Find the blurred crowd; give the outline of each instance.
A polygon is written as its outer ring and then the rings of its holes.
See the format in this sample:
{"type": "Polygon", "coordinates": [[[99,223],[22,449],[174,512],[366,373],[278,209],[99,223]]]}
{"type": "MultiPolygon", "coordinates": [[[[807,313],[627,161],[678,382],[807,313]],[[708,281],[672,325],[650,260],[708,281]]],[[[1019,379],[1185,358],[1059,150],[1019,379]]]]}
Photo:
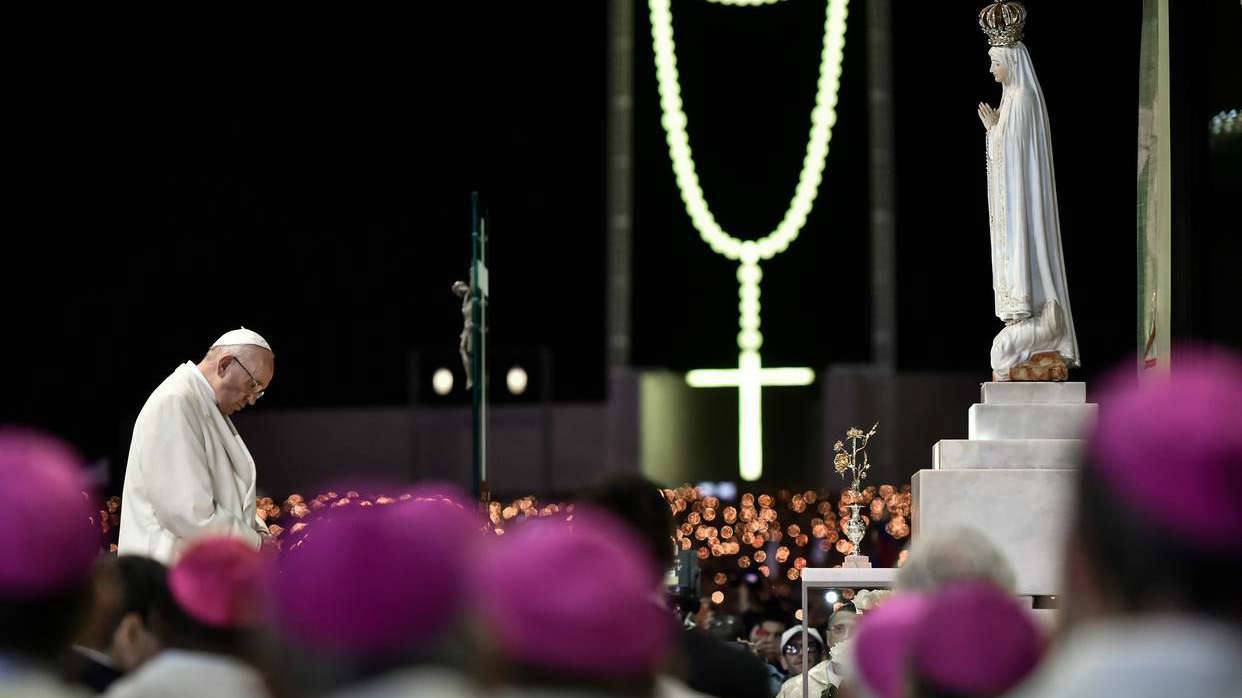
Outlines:
{"type": "Polygon", "coordinates": [[[916,539],[891,592],[847,591],[810,613],[805,637],[799,612],[765,597],[762,584],[738,584],[729,613],[718,614],[684,572],[688,562],[667,493],[638,476],[609,482],[551,515],[532,518],[495,536],[488,510],[449,486],[425,484],[407,498],[370,510],[345,508],[315,522],[293,547],[256,549],[235,539],[203,537],[166,564],[131,555],[101,554],[78,462],[69,448],[49,436],[11,429],[0,431],[0,696],[239,696],[653,696],[917,698],[950,697],[1242,696],[1242,364],[1234,357],[1206,353],[1179,362],[1170,376],[1112,380],[1100,399],[1101,409],[1079,469],[1064,557],[1065,578],[1052,625],[1039,622],[1030,602],[1014,595],[1014,573],[984,532],[964,530],[916,539]]]}

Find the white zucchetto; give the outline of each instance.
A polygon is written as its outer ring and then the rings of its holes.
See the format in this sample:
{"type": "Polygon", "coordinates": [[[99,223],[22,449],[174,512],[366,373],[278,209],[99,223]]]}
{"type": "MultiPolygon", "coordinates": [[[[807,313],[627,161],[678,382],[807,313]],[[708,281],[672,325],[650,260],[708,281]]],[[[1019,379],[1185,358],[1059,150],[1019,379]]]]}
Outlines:
{"type": "Polygon", "coordinates": [[[212,348],[221,346],[244,345],[249,345],[258,346],[268,350],[272,351],[271,347],[265,339],[257,333],[243,327],[227,332],[213,343],[212,348]]]}

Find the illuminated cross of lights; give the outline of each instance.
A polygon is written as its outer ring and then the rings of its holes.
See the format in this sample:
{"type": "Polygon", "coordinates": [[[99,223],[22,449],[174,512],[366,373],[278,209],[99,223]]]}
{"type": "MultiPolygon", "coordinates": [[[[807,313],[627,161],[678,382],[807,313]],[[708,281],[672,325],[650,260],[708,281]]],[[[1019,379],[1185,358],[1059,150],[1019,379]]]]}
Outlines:
{"type": "MultiPolygon", "coordinates": [[[[762,474],[762,388],[766,386],[798,386],[813,383],[815,373],[809,368],[763,368],[761,356],[759,285],[762,275],[759,264],[786,250],[806,222],[821,183],[835,116],[842,61],[848,0],[828,0],[815,106],[812,111],[810,134],[798,185],[782,220],[772,232],[756,240],[743,240],[723,230],[708,207],[698,179],[687,134],[687,119],[682,102],[672,26],[671,0],[648,0],[663,124],[678,188],[694,227],[713,251],[738,264],[739,300],[738,368],[734,369],[701,369],[688,372],[685,379],[691,387],[737,387],[739,400],[739,469],[742,480],[758,480],[762,474]]],[[[768,5],[776,0],[711,0],[725,5],[768,5]]]]}

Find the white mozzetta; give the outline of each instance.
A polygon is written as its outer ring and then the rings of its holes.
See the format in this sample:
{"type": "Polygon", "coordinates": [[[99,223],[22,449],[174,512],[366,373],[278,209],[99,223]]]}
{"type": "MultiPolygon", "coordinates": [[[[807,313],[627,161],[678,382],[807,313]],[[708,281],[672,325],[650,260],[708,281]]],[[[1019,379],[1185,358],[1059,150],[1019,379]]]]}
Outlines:
{"type": "Polygon", "coordinates": [[[1054,595],[1060,592],[1066,528],[1070,514],[1075,470],[1026,470],[922,470],[915,474],[912,483],[913,494],[912,531],[915,546],[921,536],[963,526],[975,528],[988,537],[1005,556],[1015,572],[1017,595],[1054,595]]]}

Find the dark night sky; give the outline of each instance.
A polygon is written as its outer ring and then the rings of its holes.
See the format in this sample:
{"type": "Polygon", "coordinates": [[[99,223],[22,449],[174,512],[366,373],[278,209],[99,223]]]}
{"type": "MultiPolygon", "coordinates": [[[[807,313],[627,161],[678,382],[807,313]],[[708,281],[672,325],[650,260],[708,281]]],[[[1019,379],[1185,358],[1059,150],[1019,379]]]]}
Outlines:
{"type": "MultiPolygon", "coordinates": [[[[751,240],[771,232],[784,214],[797,184],[806,148],[823,40],[825,3],[807,0],[757,8],[736,8],[698,2],[673,2],[674,32],[690,141],[706,200],[724,229],[751,240]]],[[[762,265],[761,310],[764,361],[769,365],[823,365],[832,360],[866,360],[869,342],[867,160],[865,29],[858,6],[848,22],[838,112],[820,195],[800,235],[785,253],[762,265]]],[[[635,363],[683,369],[737,365],[737,265],[713,253],[691,225],[675,185],[660,117],[646,2],[639,3],[635,76],[636,223],[635,278],[658,282],[635,284],[635,363]]]]}
{"type": "MultiPolygon", "coordinates": [[[[976,3],[894,3],[893,34],[897,204],[898,367],[903,370],[975,370],[986,380],[989,343],[1001,324],[993,317],[982,130],[974,111],[979,100],[999,103],[1000,89],[988,72],[987,42],[975,24],[976,3]]],[[[1106,66],[1092,50],[1098,29],[1069,4],[1032,3],[1027,40],[1050,109],[1063,237],[1073,309],[1088,375],[1130,352],[1135,290],[1134,219],[1139,11],[1121,14],[1106,66]]],[[[824,2],[806,0],[754,10],[697,2],[674,2],[674,28],[690,133],[707,199],[726,229],[770,231],[788,204],[803,156],[823,32],[824,2]]],[[[787,253],[764,267],[763,312],[765,361],[820,366],[836,361],[866,361],[870,358],[865,6],[851,2],[840,99],[824,184],[805,229],[787,253]]],[[[736,284],[732,267],[700,241],[683,209],[669,169],[648,40],[637,42],[638,278],[660,278],[663,284],[637,287],[636,361],[681,368],[736,363],[736,284]],[[687,327],[686,332],[668,333],[669,325],[687,327]]],[[[639,31],[650,32],[644,3],[640,4],[639,31]]]]}
{"type": "MultiPolygon", "coordinates": [[[[468,195],[481,188],[493,213],[493,341],[497,351],[528,358],[545,346],[555,367],[551,398],[568,400],[603,399],[606,3],[461,3],[430,5],[416,16],[175,16],[32,22],[19,51],[12,113],[19,220],[6,230],[6,326],[35,340],[7,340],[4,415],[66,434],[91,456],[123,457],[134,415],[149,392],[176,363],[197,356],[222,329],[241,324],[263,331],[277,347],[279,374],[267,403],[280,407],[406,403],[410,351],[420,351],[425,365],[453,361],[461,314],[448,289],[468,263],[468,195]]],[[[893,41],[897,164],[898,354],[900,369],[987,371],[987,348],[999,326],[992,315],[981,129],[974,104],[1000,100],[974,18],[979,2],[895,3],[893,41]]],[[[1134,204],[1139,10],[1113,12],[1107,40],[1075,3],[1032,2],[1027,41],[1049,105],[1070,290],[1087,377],[1132,351],[1135,297],[1134,204]]],[[[727,229],[768,232],[788,205],[805,147],[823,27],[824,2],[797,0],[755,10],[676,0],[673,7],[690,134],[708,201],[727,229]]],[[[852,5],[839,107],[825,179],[809,221],[790,251],[764,266],[763,309],[766,361],[817,366],[869,360],[867,135],[864,5],[852,5]]],[[[697,239],[674,187],[658,111],[645,2],[636,3],[634,364],[678,369],[734,363],[737,315],[735,269],[697,239]]]]}
{"type": "Polygon", "coordinates": [[[30,58],[18,110],[23,227],[8,230],[10,322],[39,337],[33,349],[23,342],[7,380],[4,418],[41,424],[73,438],[90,456],[123,457],[133,419],[149,391],[180,361],[196,359],[222,330],[240,323],[265,333],[278,352],[278,375],[268,398],[272,407],[405,404],[410,350],[420,350],[425,364],[454,361],[461,314],[449,285],[465,274],[469,259],[469,192],[481,189],[492,213],[493,356],[529,357],[538,345],[549,346],[557,365],[554,398],[603,398],[604,6],[600,2],[551,5],[440,5],[423,17],[352,17],[366,27],[325,15],[298,27],[272,20],[260,29],[210,29],[190,22],[160,37],[112,16],[101,27],[80,27],[30,58]]]}

